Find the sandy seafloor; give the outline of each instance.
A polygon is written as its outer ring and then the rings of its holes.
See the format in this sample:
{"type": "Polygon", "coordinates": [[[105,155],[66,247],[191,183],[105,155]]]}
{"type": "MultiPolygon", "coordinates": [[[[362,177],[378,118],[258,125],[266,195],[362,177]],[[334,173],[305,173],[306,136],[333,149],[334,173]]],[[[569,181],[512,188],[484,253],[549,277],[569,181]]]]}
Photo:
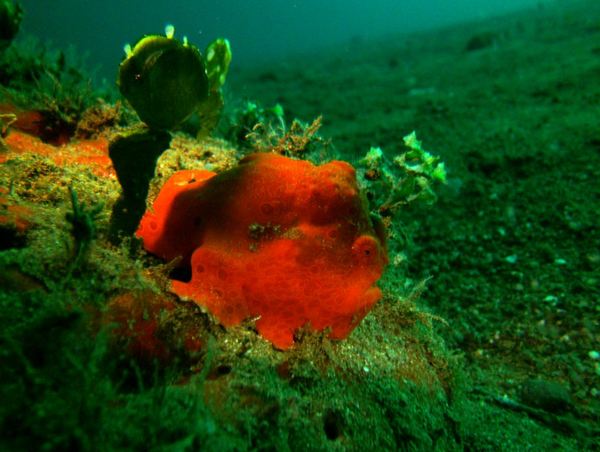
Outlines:
{"type": "Polygon", "coordinates": [[[431,32],[370,42],[358,40],[325,56],[316,55],[248,73],[238,84],[249,97],[284,104],[290,115],[308,118],[323,114],[324,132],[343,155],[360,156],[372,145],[392,153],[401,147],[401,136],[416,129],[426,148],[444,157],[450,178],[434,208],[405,212],[401,217],[412,239],[400,268],[411,281],[431,277],[419,303],[448,320],[449,327],[439,331],[449,344],[464,353],[468,375],[475,388],[513,397],[527,378],[557,382],[570,392],[578,418],[591,427],[598,419],[600,374],[592,351],[598,351],[600,336],[600,164],[600,6],[595,2],[558,2],[534,10],[431,32]],[[475,36],[492,36],[490,46],[468,52],[468,44],[475,36]]]}
{"type": "MultiPolygon", "coordinates": [[[[2,209],[15,205],[27,208],[26,225],[3,223],[1,304],[0,449],[16,450],[599,450],[600,438],[600,3],[584,1],[547,3],[534,10],[419,34],[391,36],[381,41],[356,40],[344,46],[256,68],[238,69],[230,74],[225,99],[231,110],[244,99],[283,106],[287,120],[323,118],[322,137],[331,140],[330,153],[353,163],[375,145],[391,156],[401,148],[402,137],[415,129],[425,148],[444,159],[449,177],[434,206],[414,206],[401,210],[390,232],[390,263],[380,283],[386,296],[346,341],[332,342],[320,336],[302,336],[293,351],[278,352],[258,336],[250,323],[227,331],[189,303],[180,303],[166,288],[164,268],[135,244],[111,245],[106,238],[108,218],[119,189],[114,177],[64,167],[44,154],[21,152],[1,161],[2,209]],[[118,322],[153,321],[155,304],[135,310],[136,291],[171,306],[149,333],[176,350],[167,352],[154,342],[133,351],[113,336],[101,313],[115,296],[131,296],[111,318],[118,322]],[[71,207],[66,189],[76,185],[82,205],[104,204],[86,263],[73,269],[68,225],[64,217],[71,207]],[[199,339],[196,348],[181,350],[176,335],[193,331],[199,339]],[[425,281],[417,299],[409,294],[425,281]],[[147,357],[160,354],[160,365],[147,357]]],[[[191,163],[179,154],[187,150],[202,157],[209,148],[212,168],[229,168],[237,155],[230,144],[218,140],[189,144],[181,135],[157,174],[162,181],[167,173],[191,163]]]]}

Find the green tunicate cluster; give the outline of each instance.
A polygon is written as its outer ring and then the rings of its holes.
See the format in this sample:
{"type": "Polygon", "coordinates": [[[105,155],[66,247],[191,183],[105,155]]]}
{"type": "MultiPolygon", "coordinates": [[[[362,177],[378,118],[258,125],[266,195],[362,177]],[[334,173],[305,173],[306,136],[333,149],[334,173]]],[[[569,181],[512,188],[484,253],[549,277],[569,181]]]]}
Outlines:
{"type": "Polygon", "coordinates": [[[416,136],[416,132],[412,133],[404,137],[405,150],[389,159],[380,147],[372,147],[360,161],[362,182],[366,189],[372,205],[377,209],[378,213],[384,216],[389,216],[400,206],[420,201],[429,204],[435,202],[437,198],[434,188],[437,184],[446,182],[446,172],[444,163],[439,158],[424,150],[421,143],[416,136]]]}

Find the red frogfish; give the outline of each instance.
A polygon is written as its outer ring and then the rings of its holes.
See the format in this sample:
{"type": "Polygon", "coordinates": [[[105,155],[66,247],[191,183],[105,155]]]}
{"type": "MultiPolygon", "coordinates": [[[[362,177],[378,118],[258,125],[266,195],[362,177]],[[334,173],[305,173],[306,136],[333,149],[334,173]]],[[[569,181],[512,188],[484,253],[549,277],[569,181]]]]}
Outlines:
{"type": "Polygon", "coordinates": [[[348,163],[337,160],[318,166],[306,161],[293,159],[270,153],[258,153],[245,157],[236,168],[217,174],[202,170],[188,170],[177,172],[165,183],[152,206],[144,215],[136,233],[148,251],[166,260],[179,257],[191,276],[189,281],[172,280],[170,289],[183,300],[191,300],[213,315],[225,327],[236,325],[246,319],[256,319],[256,328],[260,335],[278,348],[285,349],[293,345],[295,331],[306,326],[317,331],[328,329],[330,339],[344,339],[355,328],[382,295],[376,284],[387,262],[383,233],[372,225],[364,198],[360,195],[354,168],[348,163]]]}

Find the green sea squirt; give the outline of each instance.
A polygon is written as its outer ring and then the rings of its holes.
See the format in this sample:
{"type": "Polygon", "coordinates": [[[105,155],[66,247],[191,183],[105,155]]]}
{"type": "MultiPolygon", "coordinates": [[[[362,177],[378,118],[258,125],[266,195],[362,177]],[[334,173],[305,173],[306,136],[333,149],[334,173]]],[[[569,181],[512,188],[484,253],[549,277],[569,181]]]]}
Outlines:
{"type": "Polygon", "coordinates": [[[150,128],[163,130],[173,128],[189,117],[208,96],[209,86],[204,60],[198,48],[188,43],[186,38],[181,42],[174,38],[174,27],[166,26],[166,36],[150,35],[143,37],[132,49],[129,45],[125,46],[126,57],[120,65],[118,83],[121,92],[142,119],[150,128]]]}

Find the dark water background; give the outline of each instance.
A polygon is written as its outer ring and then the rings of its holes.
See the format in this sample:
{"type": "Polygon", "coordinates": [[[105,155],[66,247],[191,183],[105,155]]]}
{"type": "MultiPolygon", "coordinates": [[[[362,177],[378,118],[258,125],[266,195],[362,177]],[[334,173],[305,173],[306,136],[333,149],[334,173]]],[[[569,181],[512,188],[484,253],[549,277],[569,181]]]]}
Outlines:
{"type": "Polygon", "coordinates": [[[217,36],[230,38],[234,54],[234,63],[245,65],[259,63],[358,39],[370,39],[384,35],[428,29],[462,21],[482,18],[542,3],[538,0],[323,0],[196,0],[178,1],[144,0],[95,0],[21,0],[26,12],[22,29],[62,49],[74,44],[79,51],[88,52],[88,65],[99,68],[99,76],[112,79],[123,54],[123,44],[136,42],[143,34],[163,32],[165,24],[172,23],[176,28],[176,36],[187,35],[190,41],[202,49],[217,36]]]}

